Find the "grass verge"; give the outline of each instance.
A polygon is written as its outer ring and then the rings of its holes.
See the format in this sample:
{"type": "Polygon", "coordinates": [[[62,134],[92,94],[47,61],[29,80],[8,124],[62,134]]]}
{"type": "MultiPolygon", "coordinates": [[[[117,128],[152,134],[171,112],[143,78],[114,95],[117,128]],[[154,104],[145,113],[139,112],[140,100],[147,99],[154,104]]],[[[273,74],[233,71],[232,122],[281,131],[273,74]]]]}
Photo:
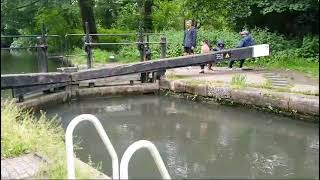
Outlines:
{"type": "MultiPolygon", "coordinates": [[[[93,52],[93,65],[99,65],[113,62],[109,60],[110,56],[114,56],[115,58],[114,62],[121,63],[125,63],[138,62],[140,61],[140,57],[138,56],[128,56],[124,57],[119,54],[109,51],[98,49],[94,49],[93,52]]],[[[79,48],[75,48],[71,54],[72,56],[68,59],[75,65],[87,64],[87,58],[84,51],[83,50],[79,48]]]]}
{"type": "Polygon", "coordinates": [[[254,61],[247,61],[249,62],[245,64],[248,66],[254,68],[264,68],[270,70],[291,70],[303,73],[314,78],[319,78],[319,62],[310,62],[306,60],[308,59],[296,57],[270,57],[266,58],[257,59],[253,62],[254,61]]]}
{"type": "Polygon", "coordinates": [[[231,87],[236,88],[241,88],[245,87],[247,83],[246,82],[246,77],[245,75],[237,74],[238,75],[234,75],[232,78],[230,83],[231,87]]]}
{"type": "MultiPolygon", "coordinates": [[[[5,101],[1,106],[1,157],[7,158],[19,156],[28,153],[36,152],[42,154],[51,161],[49,164],[45,164],[41,171],[36,178],[65,179],[67,174],[66,163],[66,159],[64,139],[64,132],[61,126],[57,122],[57,118],[47,119],[44,113],[41,113],[40,118],[36,118],[31,111],[19,107],[12,101],[5,101]]],[[[76,169],[76,177],[86,179],[90,177],[89,171],[77,168],[76,169]]]]}

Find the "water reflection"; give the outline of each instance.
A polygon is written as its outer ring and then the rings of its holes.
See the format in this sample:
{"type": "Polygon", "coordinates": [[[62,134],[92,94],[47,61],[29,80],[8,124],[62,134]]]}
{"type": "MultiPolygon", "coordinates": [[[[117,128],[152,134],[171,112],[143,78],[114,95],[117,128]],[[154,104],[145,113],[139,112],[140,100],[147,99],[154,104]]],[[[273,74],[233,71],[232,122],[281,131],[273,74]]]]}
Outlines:
{"type": "MultiPolygon", "coordinates": [[[[135,141],[143,139],[152,141],[157,147],[170,173],[173,178],[318,178],[319,164],[319,146],[318,125],[296,121],[283,117],[250,109],[227,107],[223,106],[202,104],[174,98],[151,96],[140,96],[136,97],[123,97],[100,99],[87,99],[66,104],[56,107],[46,107],[45,109],[51,117],[57,112],[62,118],[64,129],[72,118],[81,113],[90,113],[96,115],[101,121],[117,151],[119,159],[127,147],[135,141]]],[[[94,129],[89,123],[81,123],[74,133],[83,140],[81,144],[83,150],[78,151],[79,157],[85,161],[90,153],[92,160],[97,162],[102,161],[103,172],[111,175],[111,162],[101,141],[94,129]]],[[[129,178],[155,178],[161,177],[148,151],[140,150],[132,158],[129,165],[129,178]]]]}
{"type": "MultiPolygon", "coordinates": [[[[27,73],[37,73],[38,71],[38,63],[36,55],[32,55],[24,53],[23,55],[19,56],[14,56],[10,54],[6,53],[7,54],[1,54],[1,74],[6,74],[27,73]]],[[[48,60],[48,71],[51,72],[56,72],[58,67],[67,66],[61,59],[57,58],[51,58],[49,59],[48,60]]]]}

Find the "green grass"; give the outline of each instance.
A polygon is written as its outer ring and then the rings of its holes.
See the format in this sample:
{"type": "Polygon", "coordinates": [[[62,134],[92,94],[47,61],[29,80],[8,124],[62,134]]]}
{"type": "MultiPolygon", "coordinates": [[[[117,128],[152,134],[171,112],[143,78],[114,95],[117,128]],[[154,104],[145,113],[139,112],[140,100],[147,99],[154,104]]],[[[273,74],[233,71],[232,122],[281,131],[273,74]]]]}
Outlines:
{"type": "Polygon", "coordinates": [[[290,70],[297,71],[301,73],[304,73],[310,76],[315,78],[319,78],[319,62],[310,62],[306,60],[308,59],[297,57],[274,57],[270,56],[272,57],[258,59],[254,62],[250,62],[246,63],[247,66],[255,68],[264,68],[270,70],[290,70]]]}
{"type": "MultiPolygon", "coordinates": [[[[44,113],[41,113],[40,118],[36,118],[31,112],[30,110],[23,109],[15,105],[14,101],[5,101],[1,106],[1,156],[6,158],[15,157],[28,153],[36,152],[48,158],[52,162],[43,167],[41,172],[36,177],[41,178],[45,177],[57,179],[66,178],[67,173],[66,166],[66,154],[64,140],[64,132],[60,125],[55,122],[60,122],[55,118],[51,119],[47,119],[44,113]]],[[[90,178],[89,171],[76,169],[76,176],[79,178],[90,178]]]]}
{"type": "Polygon", "coordinates": [[[246,77],[245,75],[237,74],[238,75],[234,75],[232,78],[230,83],[231,87],[236,88],[241,88],[246,86],[247,85],[246,81],[246,77]]]}
{"type": "MultiPolygon", "coordinates": [[[[140,62],[140,57],[138,56],[120,56],[122,55],[118,53],[118,54],[113,52],[99,49],[94,49],[93,52],[93,62],[94,66],[98,66],[98,65],[110,63],[109,57],[112,55],[115,56],[115,61],[113,62],[122,63],[140,62]]],[[[85,53],[82,49],[78,48],[75,48],[71,54],[73,56],[69,58],[71,62],[75,65],[87,64],[87,57],[85,56],[78,56],[85,53]]]]}
{"type": "Polygon", "coordinates": [[[259,88],[268,89],[272,89],[273,88],[272,83],[270,80],[267,80],[266,82],[259,84],[247,84],[247,86],[252,87],[259,88]]]}

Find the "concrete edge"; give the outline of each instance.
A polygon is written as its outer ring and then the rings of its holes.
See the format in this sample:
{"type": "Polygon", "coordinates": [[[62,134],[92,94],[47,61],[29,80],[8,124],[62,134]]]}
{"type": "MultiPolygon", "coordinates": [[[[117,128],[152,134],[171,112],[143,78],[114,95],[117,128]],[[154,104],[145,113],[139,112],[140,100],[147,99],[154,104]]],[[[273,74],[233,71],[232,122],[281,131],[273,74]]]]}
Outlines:
{"type": "Polygon", "coordinates": [[[78,88],[76,91],[76,97],[78,98],[95,96],[94,97],[100,96],[118,95],[137,94],[145,94],[158,92],[159,88],[159,84],[157,83],[148,84],[146,83],[147,84],[132,85],[112,86],[101,87],[85,88],[78,88]]]}
{"type": "MultiPolygon", "coordinates": [[[[103,173],[86,163],[82,161],[78,158],[75,157],[75,162],[76,168],[80,168],[80,170],[84,170],[85,169],[89,171],[89,174],[93,177],[90,179],[111,179],[110,177],[103,173]]],[[[36,153],[33,153],[33,156],[38,158],[42,160],[44,164],[45,163],[47,163],[49,164],[54,162],[51,160],[43,154],[38,152],[34,152],[36,153]]],[[[40,168],[39,170],[41,170],[40,168]]]]}
{"type": "Polygon", "coordinates": [[[144,84],[131,85],[113,86],[100,87],[84,88],[80,88],[75,86],[70,88],[65,91],[58,92],[34,97],[26,99],[23,102],[17,103],[18,106],[35,110],[40,110],[44,106],[50,103],[50,105],[64,103],[74,98],[78,99],[88,97],[100,97],[112,95],[123,95],[138,94],[142,94],[157,93],[159,90],[159,83],[153,83],[147,84],[148,83],[144,84]]]}
{"type": "Polygon", "coordinates": [[[106,175],[93,167],[77,158],[75,158],[75,162],[77,166],[78,164],[78,168],[82,169],[81,170],[85,169],[89,170],[90,175],[92,175],[92,178],[89,179],[112,179],[112,178],[106,175]]]}
{"type": "Polygon", "coordinates": [[[292,93],[276,92],[270,91],[263,89],[254,88],[238,89],[234,89],[230,87],[219,87],[204,85],[201,84],[197,85],[189,84],[183,81],[179,80],[168,80],[164,79],[159,82],[160,90],[167,90],[172,91],[175,93],[186,93],[199,96],[206,97],[221,101],[226,101],[237,104],[245,105],[250,106],[259,107],[266,110],[280,113],[291,116],[296,116],[307,120],[311,119],[315,122],[319,122],[319,120],[313,120],[315,119],[319,119],[319,96],[304,95],[300,95],[292,93]]]}

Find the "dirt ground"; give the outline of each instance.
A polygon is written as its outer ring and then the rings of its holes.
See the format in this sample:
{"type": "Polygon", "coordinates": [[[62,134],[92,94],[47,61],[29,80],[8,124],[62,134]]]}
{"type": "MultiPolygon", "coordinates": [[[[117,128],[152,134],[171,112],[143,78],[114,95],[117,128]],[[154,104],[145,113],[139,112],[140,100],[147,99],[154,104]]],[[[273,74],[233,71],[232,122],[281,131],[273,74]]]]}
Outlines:
{"type": "Polygon", "coordinates": [[[311,94],[319,94],[319,80],[308,76],[302,73],[297,72],[293,71],[274,71],[259,69],[253,69],[245,68],[242,70],[238,68],[234,68],[233,70],[229,70],[225,67],[213,67],[213,71],[208,70],[205,66],[205,73],[200,75],[200,67],[196,66],[191,67],[186,67],[167,70],[166,76],[175,76],[182,79],[213,81],[229,84],[234,76],[238,74],[244,75],[246,78],[246,83],[256,85],[260,85],[270,80],[274,81],[274,86],[277,83],[285,83],[292,91],[297,92],[311,92],[311,94]]]}
{"type": "MultiPolygon", "coordinates": [[[[209,71],[207,67],[205,67],[205,74],[200,74],[200,66],[189,66],[180,68],[170,69],[166,71],[166,77],[175,76],[179,79],[198,80],[211,81],[229,84],[234,76],[238,74],[245,75],[246,79],[246,83],[256,85],[260,85],[270,80],[274,81],[274,86],[276,86],[276,83],[283,83],[289,86],[294,91],[311,92],[319,95],[319,79],[314,78],[302,73],[294,71],[287,71],[279,70],[273,71],[261,69],[257,69],[245,68],[242,71],[238,68],[234,68],[233,70],[229,70],[225,67],[213,67],[213,71],[209,71]]],[[[97,65],[94,67],[112,67],[117,66],[122,64],[114,63],[103,64],[97,65]]],[[[128,75],[129,76],[122,76],[127,80],[131,78],[136,80],[139,78],[128,75]]],[[[114,79],[118,79],[116,76],[114,79]]],[[[114,78],[109,78],[110,80],[114,78]]]]}

